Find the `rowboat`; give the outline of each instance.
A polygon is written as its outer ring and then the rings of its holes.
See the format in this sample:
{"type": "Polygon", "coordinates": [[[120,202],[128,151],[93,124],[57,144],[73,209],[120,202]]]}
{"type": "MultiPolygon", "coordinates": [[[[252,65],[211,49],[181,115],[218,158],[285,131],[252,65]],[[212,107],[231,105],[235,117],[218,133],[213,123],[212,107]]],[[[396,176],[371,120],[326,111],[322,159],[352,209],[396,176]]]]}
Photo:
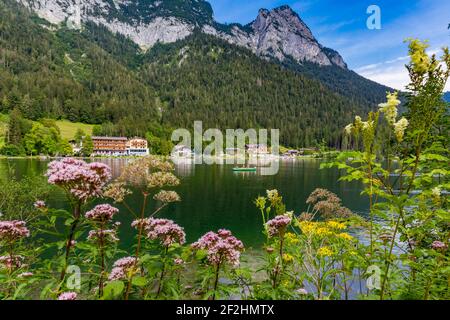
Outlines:
{"type": "Polygon", "coordinates": [[[237,167],[233,168],[233,171],[236,172],[256,172],[257,170],[257,169],[255,166],[254,168],[248,167],[237,167]]]}

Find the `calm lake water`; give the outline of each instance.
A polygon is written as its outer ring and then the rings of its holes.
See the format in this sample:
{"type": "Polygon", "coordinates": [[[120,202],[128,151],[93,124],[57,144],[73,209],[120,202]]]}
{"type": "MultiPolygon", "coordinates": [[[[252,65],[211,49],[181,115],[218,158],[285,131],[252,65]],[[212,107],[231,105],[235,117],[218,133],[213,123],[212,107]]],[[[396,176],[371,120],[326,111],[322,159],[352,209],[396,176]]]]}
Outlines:
{"type": "MultiPolygon", "coordinates": [[[[261,217],[253,202],[258,195],[264,195],[267,189],[278,189],[283,196],[287,209],[292,210],[298,215],[307,209],[305,202],[309,194],[316,188],[325,188],[334,192],[343,199],[343,204],[358,214],[366,215],[368,210],[368,202],[360,196],[361,188],[360,184],[338,182],[340,175],[337,169],[319,169],[322,160],[307,159],[297,160],[280,161],[280,169],[278,174],[274,176],[263,176],[258,173],[236,173],[232,171],[233,165],[203,165],[185,164],[176,166],[176,173],[182,182],[180,186],[174,189],[181,195],[182,202],[170,205],[161,212],[159,217],[169,218],[185,228],[188,242],[193,242],[208,231],[223,228],[229,229],[249,247],[259,248],[264,240],[262,233],[261,217]]],[[[18,160],[11,160],[1,159],[0,164],[0,175],[7,175],[13,172],[18,178],[32,174],[43,174],[46,170],[49,161],[24,159],[18,160]],[[9,170],[14,167],[14,171],[9,170]]],[[[134,232],[129,225],[134,218],[123,207],[117,206],[122,210],[117,218],[122,224],[119,235],[125,248],[131,243],[134,232]]],[[[128,160],[122,159],[102,159],[101,161],[111,166],[113,170],[113,175],[117,176],[128,160]]],[[[54,193],[50,202],[53,207],[65,208],[64,196],[60,193],[54,193]]],[[[138,212],[141,202],[141,198],[138,194],[134,194],[128,203],[138,212]]],[[[148,213],[154,207],[155,203],[149,203],[148,213]]]]}

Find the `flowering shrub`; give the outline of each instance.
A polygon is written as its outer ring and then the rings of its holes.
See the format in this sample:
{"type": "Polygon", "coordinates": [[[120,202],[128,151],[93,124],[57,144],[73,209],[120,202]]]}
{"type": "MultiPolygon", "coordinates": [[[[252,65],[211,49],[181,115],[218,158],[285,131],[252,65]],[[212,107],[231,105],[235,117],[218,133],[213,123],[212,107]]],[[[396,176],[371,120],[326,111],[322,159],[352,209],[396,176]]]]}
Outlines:
{"type": "Polygon", "coordinates": [[[0,221],[0,242],[4,242],[6,246],[7,245],[19,240],[22,238],[30,236],[30,232],[26,227],[26,223],[23,221],[15,221],[0,221]]]}
{"type": "Polygon", "coordinates": [[[135,271],[136,273],[137,259],[134,257],[126,257],[118,260],[114,263],[113,268],[108,278],[109,281],[124,280],[128,279],[135,271]]]}
{"type": "Polygon", "coordinates": [[[25,278],[28,273],[23,271],[27,266],[24,262],[25,258],[21,254],[22,248],[21,244],[22,240],[30,236],[30,232],[26,225],[26,222],[14,220],[15,221],[0,221],[0,248],[5,248],[7,253],[7,254],[0,256],[0,276],[4,276],[6,280],[4,284],[0,289],[0,298],[3,294],[7,298],[13,293],[13,289],[17,286],[21,279],[25,278]]]}
{"type": "Polygon", "coordinates": [[[103,205],[98,205],[93,209],[87,212],[85,216],[86,218],[95,222],[103,223],[108,222],[114,217],[114,215],[118,213],[120,211],[116,208],[115,208],[108,204],[101,204],[103,205]]]}
{"type": "Polygon", "coordinates": [[[51,162],[48,167],[47,175],[49,183],[59,186],[74,198],[82,202],[85,202],[90,199],[100,196],[102,193],[102,189],[111,177],[111,170],[107,165],[100,163],[87,163],[83,161],[70,158],[51,162]]]}
{"type": "Polygon", "coordinates": [[[182,228],[170,220],[165,219],[161,219],[149,218],[150,219],[137,220],[132,223],[132,227],[138,227],[143,226],[145,232],[148,239],[153,240],[159,240],[164,247],[168,247],[174,244],[184,245],[185,241],[185,234],[182,228]]]}
{"type": "Polygon", "coordinates": [[[222,264],[229,264],[234,266],[238,266],[240,261],[240,255],[244,248],[242,242],[233,236],[229,230],[220,229],[217,233],[209,232],[203,236],[196,242],[191,247],[196,250],[206,250],[207,254],[207,259],[210,264],[216,267],[220,266],[222,264]]]}
{"type": "Polygon", "coordinates": [[[381,285],[372,288],[368,297],[384,300],[386,297],[416,299],[428,299],[449,296],[445,292],[448,280],[448,222],[448,197],[441,197],[442,190],[448,191],[448,165],[449,161],[447,112],[449,107],[442,99],[442,93],[450,74],[450,54],[448,48],[444,48],[443,57],[439,60],[435,55],[429,56],[426,51],[428,44],[415,39],[409,39],[410,62],[407,67],[411,79],[406,96],[406,113],[400,118],[398,108],[401,103],[397,93],[388,93],[386,103],[381,103],[378,111],[369,113],[367,122],[363,122],[360,117],[356,117],[354,123],[346,126],[346,132],[356,151],[342,153],[336,160],[324,167],[336,167],[347,172],[340,180],[362,182],[365,186],[364,194],[368,195],[370,212],[368,236],[369,246],[367,250],[366,268],[375,267],[381,270],[381,285]]]}
{"type": "Polygon", "coordinates": [[[92,242],[94,242],[97,246],[96,250],[98,250],[100,258],[100,267],[99,286],[98,284],[100,298],[103,294],[104,281],[106,270],[106,263],[105,259],[108,252],[109,245],[119,241],[116,228],[120,225],[114,224],[115,229],[107,229],[113,218],[119,211],[118,209],[108,204],[102,204],[96,206],[85,214],[85,218],[89,221],[94,228],[94,230],[89,231],[87,239],[92,242]]]}
{"type": "Polygon", "coordinates": [[[111,178],[111,169],[105,164],[95,162],[91,163],[87,163],[82,160],[78,160],[72,158],[68,158],[49,163],[46,175],[49,183],[58,186],[65,192],[72,207],[72,217],[67,217],[66,224],[71,226],[65,245],[65,252],[64,261],[60,277],[60,281],[65,278],[67,266],[68,266],[71,252],[74,249],[75,239],[82,215],[82,208],[88,201],[101,196],[103,188],[111,178]]]}
{"type": "Polygon", "coordinates": [[[275,218],[267,222],[266,225],[267,231],[270,238],[277,237],[283,237],[287,227],[289,226],[292,220],[291,216],[293,215],[291,214],[286,214],[284,215],[276,216],[275,218]]]}
{"type": "Polygon", "coordinates": [[[65,292],[63,293],[58,296],[58,300],[76,300],[77,298],[77,293],[75,292],[65,292]]]}
{"type": "Polygon", "coordinates": [[[216,233],[211,231],[207,233],[191,246],[194,250],[204,250],[206,253],[206,258],[207,264],[211,266],[214,274],[214,279],[212,299],[216,298],[219,281],[220,269],[228,264],[234,267],[239,266],[241,253],[244,249],[243,243],[235,237],[232,234],[229,230],[221,229],[216,233]]]}

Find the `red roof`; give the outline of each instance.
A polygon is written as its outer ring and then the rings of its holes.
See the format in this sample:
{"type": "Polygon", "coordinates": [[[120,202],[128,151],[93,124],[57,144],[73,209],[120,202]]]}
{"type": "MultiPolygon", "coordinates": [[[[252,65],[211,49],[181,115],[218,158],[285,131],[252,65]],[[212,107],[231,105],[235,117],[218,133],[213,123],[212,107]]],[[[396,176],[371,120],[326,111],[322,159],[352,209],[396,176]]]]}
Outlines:
{"type": "Polygon", "coordinates": [[[105,137],[95,136],[91,138],[94,140],[111,140],[122,141],[126,141],[129,139],[125,137],[105,137]]]}

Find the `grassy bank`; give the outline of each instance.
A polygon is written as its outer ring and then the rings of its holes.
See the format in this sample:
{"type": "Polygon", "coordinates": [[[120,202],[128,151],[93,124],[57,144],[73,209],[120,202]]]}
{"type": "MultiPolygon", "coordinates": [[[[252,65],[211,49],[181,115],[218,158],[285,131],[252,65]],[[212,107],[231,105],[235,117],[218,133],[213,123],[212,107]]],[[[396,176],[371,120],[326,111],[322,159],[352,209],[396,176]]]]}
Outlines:
{"type": "Polygon", "coordinates": [[[94,126],[92,125],[81,123],[75,123],[65,120],[57,120],[56,124],[60,130],[62,138],[70,140],[74,138],[76,131],[79,129],[83,130],[86,134],[91,135],[92,135],[93,129],[94,126]]]}
{"type": "MultiPolygon", "coordinates": [[[[62,139],[72,140],[74,137],[77,130],[80,129],[84,131],[87,135],[92,135],[94,125],[87,124],[81,123],[77,123],[71,122],[67,120],[56,120],[56,124],[60,131],[62,139]]],[[[4,146],[6,138],[8,126],[9,119],[9,115],[5,114],[0,114],[0,148],[4,146]]]]}

